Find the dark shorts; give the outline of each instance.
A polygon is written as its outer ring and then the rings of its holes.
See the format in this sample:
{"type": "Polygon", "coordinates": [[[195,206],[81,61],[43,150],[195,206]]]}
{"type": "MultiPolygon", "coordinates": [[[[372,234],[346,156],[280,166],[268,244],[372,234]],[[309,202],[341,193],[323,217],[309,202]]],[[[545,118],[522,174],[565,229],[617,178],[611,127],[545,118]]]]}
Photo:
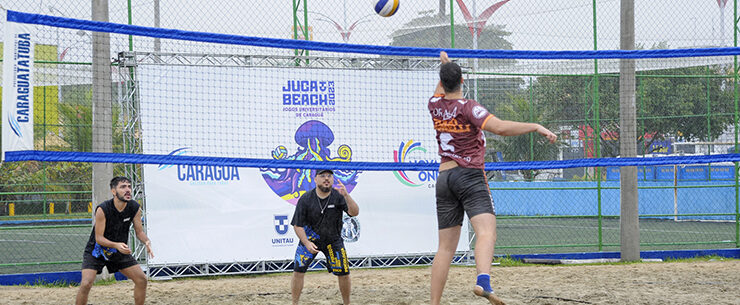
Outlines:
{"type": "Polygon", "coordinates": [[[438,226],[439,230],[455,226],[461,226],[465,213],[471,218],[479,214],[486,213],[495,214],[495,210],[488,183],[484,171],[480,169],[457,167],[440,172],[437,178],[436,187],[436,203],[438,226]]]}
{"type": "Polygon", "coordinates": [[[107,266],[109,273],[114,273],[118,271],[138,264],[132,255],[128,254],[115,253],[106,261],[103,257],[99,258],[93,257],[91,253],[84,252],[83,256],[82,269],[91,269],[96,270],[98,274],[102,273],[102,268],[107,266]]]}
{"type": "MultiPolygon", "coordinates": [[[[329,244],[323,245],[315,242],[321,253],[325,254],[326,260],[325,266],[328,272],[330,272],[337,276],[349,274],[349,263],[344,245],[341,238],[329,244]]],[[[310,253],[303,243],[300,242],[296,250],[294,262],[294,271],[302,273],[306,272],[318,253],[314,254],[310,253]]]]}

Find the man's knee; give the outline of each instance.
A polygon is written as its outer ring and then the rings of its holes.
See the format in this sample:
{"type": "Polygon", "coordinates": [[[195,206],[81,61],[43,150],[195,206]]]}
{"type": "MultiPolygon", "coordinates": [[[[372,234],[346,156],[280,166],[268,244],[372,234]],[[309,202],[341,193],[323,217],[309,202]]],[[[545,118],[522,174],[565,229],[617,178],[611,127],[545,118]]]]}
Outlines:
{"type": "Polygon", "coordinates": [[[136,287],[146,287],[148,280],[145,273],[143,271],[138,265],[135,265],[130,267],[120,270],[121,273],[128,278],[133,281],[136,287]]]}
{"type": "Polygon", "coordinates": [[[481,230],[481,232],[476,232],[476,238],[480,240],[491,241],[495,241],[497,237],[496,234],[495,230],[481,230]]]}
{"type": "Polygon", "coordinates": [[[80,282],[80,284],[79,289],[84,292],[89,292],[94,282],[94,278],[90,279],[85,279],[83,278],[80,282]]]}
{"type": "Polygon", "coordinates": [[[86,276],[84,271],[83,273],[80,282],[80,290],[87,291],[89,291],[93,285],[95,281],[95,273],[92,273],[92,276],[86,276]]]}
{"type": "Polygon", "coordinates": [[[134,283],[136,286],[140,286],[145,287],[147,286],[148,281],[146,277],[143,273],[133,276],[131,279],[134,283]]]}

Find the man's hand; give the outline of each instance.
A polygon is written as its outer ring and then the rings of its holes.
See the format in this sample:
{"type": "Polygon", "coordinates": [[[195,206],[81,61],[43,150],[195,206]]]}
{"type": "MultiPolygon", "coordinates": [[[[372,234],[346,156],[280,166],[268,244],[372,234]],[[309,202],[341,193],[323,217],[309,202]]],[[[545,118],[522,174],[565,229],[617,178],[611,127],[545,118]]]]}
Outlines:
{"type": "Polygon", "coordinates": [[[447,53],[445,51],[441,51],[440,54],[440,60],[442,64],[445,64],[450,62],[450,60],[447,53]]]}
{"type": "Polygon", "coordinates": [[[131,250],[130,249],[126,243],[117,243],[115,247],[120,253],[125,254],[131,254],[131,250]]]}
{"type": "Polygon", "coordinates": [[[309,242],[305,245],[309,252],[313,254],[315,254],[319,252],[319,251],[318,247],[313,243],[314,242],[308,241],[309,242]]]}
{"type": "Polygon", "coordinates": [[[148,239],[145,243],[146,248],[149,256],[149,258],[154,258],[154,254],[151,247],[151,241],[149,240],[148,239]]]}
{"type": "Polygon", "coordinates": [[[341,181],[337,181],[338,185],[338,186],[334,188],[343,196],[347,196],[348,194],[346,188],[341,181]]]}
{"type": "Polygon", "coordinates": [[[557,136],[549,130],[544,127],[540,125],[537,129],[537,133],[538,133],[546,138],[551,144],[556,142],[557,136]]]}

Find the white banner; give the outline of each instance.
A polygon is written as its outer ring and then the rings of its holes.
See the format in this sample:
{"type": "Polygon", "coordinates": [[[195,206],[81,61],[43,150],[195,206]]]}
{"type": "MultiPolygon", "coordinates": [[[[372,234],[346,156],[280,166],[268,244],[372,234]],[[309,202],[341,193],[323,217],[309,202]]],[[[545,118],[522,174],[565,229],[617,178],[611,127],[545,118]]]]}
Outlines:
{"type": "MultiPolygon", "coordinates": [[[[146,154],[245,157],[266,159],[398,162],[438,162],[436,139],[426,104],[438,80],[437,72],[262,68],[158,66],[142,66],[137,71],[140,82],[143,146],[146,154]]],[[[211,263],[293,259],[298,241],[290,224],[298,197],[315,186],[311,170],[174,165],[144,165],[147,232],[156,247],[153,264],[211,263]]],[[[360,216],[345,219],[345,242],[349,257],[429,253],[437,250],[437,228],[434,188],[438,172],[417,172],[335,171],[335,179],[343,182],[360,207],[360,216]]],[[[468,250],[467,237],[462,236],[458,250],[468,250]]]]}
{"type": "Polygon", "coordinates": [[[10,22],[5,22],[4,33],[4,46],[2,112],[2,152],[0,158],[5,159],[4,151],[30,150],[34,149],[33,134],[33,76],[34,44],[32,35],[32,26],[10,22]]]}

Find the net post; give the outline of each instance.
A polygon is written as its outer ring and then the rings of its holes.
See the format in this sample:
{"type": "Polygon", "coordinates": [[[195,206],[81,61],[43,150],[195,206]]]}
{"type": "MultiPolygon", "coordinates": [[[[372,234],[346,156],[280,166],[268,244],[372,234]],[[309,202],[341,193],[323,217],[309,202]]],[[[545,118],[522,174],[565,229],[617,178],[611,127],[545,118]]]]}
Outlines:
{"type": "MultiPolygon", "coordinates": [[[[92,104],[92,152],[112,152],[112,134],[111,67],[111,62],[109,58],[110,50],[110,32],[92,32],[92,39],[93,44],[92,69],[93,77],[92,104]]],[[[92,170],[93,202],[101,202],[110,197],[110,191],[108,185],[113,173],[112,163],[92,163],[92,170]]],[[[96,1],[92,1],[92,19],[96,21],[109,22],[109,10],[108,1],[96,1]]]]}
{"type": "MultiPolygon", "coordinates": [[[[620,170],[620,229],[621,261],[635,261],[640,259],[638,202],[637,181],[637,168],[633,166],[622,166],[620,170]]],[[[636,157],[636,126],[635,59],[620,59],[619,94],[620,108],[620,156],[625,157],[636,157]]],[[[635,45],[634,10],[634,0],[621,0],[620,37],[620,47],[624,50],[633,50],[635,45]]]]}
{"type": "MultiPolygon", "coordinates": [[[[595,167],[594,172],[596,181],[597,193],[597,226],[598,250],[603,251],[603,224],[602,201],[602,178],[601,167],[595,167]]],[[[592,94],[594,110],[594,114],[596,126],[595,131],[597,135],[600,135],[600,123],[599,100],[599,60],[594,58],[594,68],[592,94]]],[[[592,17],[593,39],[593,49],[598,51],[597,12],[597,4],[596,0],[592,0],[592,17]]],[[[600,145],[600,141],[595,141],[595,158],[601,158],[600,145]]],[[[584,138],[588,126],[584,120],[584,138]]],[[[585,117],[588,117],[586,113],[585,117]]]]}

